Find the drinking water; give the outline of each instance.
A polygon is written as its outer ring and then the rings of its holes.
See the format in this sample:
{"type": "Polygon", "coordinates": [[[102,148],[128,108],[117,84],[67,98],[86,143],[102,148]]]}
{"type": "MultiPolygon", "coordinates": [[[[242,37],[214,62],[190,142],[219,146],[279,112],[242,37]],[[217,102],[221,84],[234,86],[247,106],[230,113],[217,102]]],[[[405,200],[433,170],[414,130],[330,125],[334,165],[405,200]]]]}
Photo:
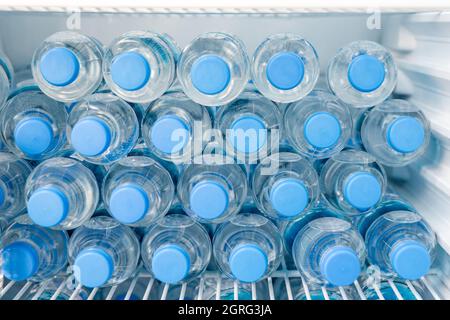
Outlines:
{"type": "Polygon", "coordinates": [[[84,159],[95,164],[110,164],[126,156],[133,148],[137,142],[139,135],[139,124],[135,113],[132,107],[123,100],[109,93],[96,93],[78,103],[72,110],[68,120],[67,135],[72,146],[77,153],[84,159]]]}
{"type": "Polygon", "coordinates": [[[180,50],[172,39],[167,35],[163,35],[145,31],[130,31],[113,40],[106,50],[103,62],[103,74],[106,82],[114,93],[126,101],[137,103],[147,103],[158,98],[166,92],[174,81],[176,74],[176,64],[180,50]]]}
{"type": "Polygon", "coordinates": [[[56,100],[64,102],[72,102],[78,100],[91,94],[99,87],[102,81],[102,65],[103,47],[98,41],[92,37],[75,32],[69,31],[65,31],[55,33],[43,41],[34,53],[31,65],[34,79],[41,90],[50,97],[56,100]]]}
{"type": "Polygon", "coordinates": [[[319,77],[320,69],[318,56],[314,48],[309,42],[298,35],[289,33],[283,33],[270,36],[261,43],[257,48],[253,56],[252,67],[253,80],[255,85],[261,93],[271,100],[282,103],[288,103],[300,100],[308,94],[315,86],[319,77]]]}
{"type": "Polygon", "coordinates": [[[424,114],[415,106],[405,100],[393,99],[385,102],[377,106],[370,111],[365,119],[361,129],[362,140],[365,148],[369,152],[381,163],[388,166],[396,167],[403,166],[412,162],[425,153],[428,144],[430,140],[430,125],[424,114]]]}
{"type": "Polygon", "coordinates": [[[102,197],[106,207],[112,216],[121,223],[137,227],[145,226],[165,215],[170,207],[174,196],[175,188],[170,175],[161,165],[151,158],[143,156],[131,156],[123,159],[114,164],[108,172],[103,182],[102,193],[102,197]]]}
{"type": "Polygon", "coordinates": [[[284,128],[287,139],[292,146],[301,154],[307,157],[319,159],[328,158],[342,150],[350,138],[352,130],[351,121],[351,115],[347,106],[339,101],[337,97],[325,91],[320,90],[316,90],[301,100],[293,103],[288,106],[284,115],[284,128]]]}
{"type": "Polygon", "coordinates": [[[75,278],[81,285],[90,288],[116,285],[128,279],[134,275],[139,261],[140,253],[139,241],[132,229],[107,216],[98,216],[91,219],[75,230],[70,238],[69,247],[69,261],[72,266],[75,278]]]}
{"type": "Polygon", "coordinates": [[[277,269],[281,261],[283,248],[282,239],[278,229],[269,219],[257,214],[252,214],[242,213],[232,218],[229,222],[220,225],[216,231],[213,241],[213,252],[215,260],[220,270],[228,277],[245,283],[256,282],[268,276],[277,269]]]}
{"type": "Polygon", "coordinates": [[[177,77],[186,95],[194,101],[202,105],[209,106],[220,106],[231,102],[243,91],[250,77],[250,62],[246,52],[246,49],[242,41],[229,34],[217,32],[212,32],[201,35],[188,44],[182,52],[177,69],[177,77]]]}
{"type": "Polygon", "coordinates": [[[204,272],[210,261],[211,255],[211,241],[207,232],[203,226],[186,215],[178,214],[169,214],[149,227],[143,240],[141,248],[142,254],[142,258],[145,268],[158,280],[165,283],[175,284],[184,281],[188,281],[195,278],[204,272]]]}
{"type": "Polygon", "coordinates": [[[329,87],[339,99],[356,107],[370,107],[379,104],[389,97],[393,90],[397,82],[397,68],[392,55],[388,50],[379,44],[371,41],[355,41],[340,49],[336,55],[329,63],[327,75],[329,87]]]}
{"type": "Polygon", "coordinates": [[[39,282],[53,277],[63,270],[67,263],[67,254],[68,236],[65,231],[58,230],[54,230],[34,225],[30,219],[25,215],[21,215],[15,219],[13,223],[6,231],[1,238],[0,245],[1,258],[3,262],[2,267],[2,273],[9,279],[13,281],[20,281],[27,280],[35,282],[39,282]]]}
{"type": "Polygon", "coordinates": [[[28,214],[33,222],[41,226],[59,229],[75,229],[89,219],[94,212],[97,206],[99,198],[99,192],[97,182],[94,174],[77,160],[69,158],[53,158],[43,162],[33,170],[27,180],[25,187],[25,193],[27,201],[27,208],[28,214]]]}
{"type": "Polygon", "coordinates": [[[389,277],[399,277],[408,280],[416,280],[427,274],[435,257],[436,237],[433,231],[420,215],[410,211],[391,211],[377,218],[368,229],[365,236],[365,240],[368,253],[368,261],[373,265],[378,266],[383,275],[389,277]]]}
{"type": "Polygon", "coordinates": [[[14,72],[13,67],[9,59],[5,54],[0,51],[0,105],[1,107],[8,97],[9,94],[14,84],[14,72]]]}

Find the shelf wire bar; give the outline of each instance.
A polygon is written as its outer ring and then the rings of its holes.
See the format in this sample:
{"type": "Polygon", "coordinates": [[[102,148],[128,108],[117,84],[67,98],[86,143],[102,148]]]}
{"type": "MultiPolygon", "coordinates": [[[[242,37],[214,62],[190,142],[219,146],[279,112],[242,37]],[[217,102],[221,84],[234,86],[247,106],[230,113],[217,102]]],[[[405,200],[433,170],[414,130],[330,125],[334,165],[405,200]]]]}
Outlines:
{"type": "Polygon", "coordinates": [[[168,292],[170,285],[167,283],[164,284],[164,285],[162,294],[160,300],[166,300],[168,292]]]}
{"type": "Polygon", "coordinates": [[[80,284],[78,284],[76,288],[72,294],[71,295],[69,299],[70,300],[74,300],[77,296],[82,288],[82,285],[80,284]]]}
{"type": "Polygon", "coordinates": [[[5,287],[4,286],[0,293],[0,298],[4,296],[11,288],[15,283],[15,281],[12,281],[8,282],[8,283],[5,287]]]}
{"type": "Polygon", "coordinates": [[[142,300],[148,300],[151,291],[155,280],[153,279],[155,278],[150,278],[145,291],[144,293],[144,297],[143,295],[142,300]]]}
{"type": "Polygon", "coordinates": [[[412,281],[407,280],[406,283],[408,287],[411,291],[416,299],[419,300],[423,300],[423,297],[419,294],[414,286],[411,282],[412,281]]]}
{"type": "Polygon", "coordinates": [[[50,299],[51,300],[56,300],[59,296],[63,289],[66,284],[67,279],[63,279],[62,281],[50,299]]]}
{"type": "Polygon", "coordinates": [[[356,281],[355,279],[354,284],[355,288],[361,300],[367,300],[367,298],[364,293],[357,279],[356,281]]]}
{"type": "Polygon", "coordinates": [[[388,282],[394,293],[398,300],[404,300],[403,296],[402,296],[394,282],[390,279],[388,279],[388,282]]]}
{"type": "Polygon", "coordinates": [[[93,289],[92,290],[90,293],[88,297],[88,300],[93,300],[99,289],[97,287],[93,289]]]}
{"type": "Polygon", "coordinates": [[[221,296],[221,286],[222,278],[220,274],[217,274],[216,280],[217,278],[216,287],[216,294],[215,298],[216,300],[220,300],[221,296]]]}
{"type": "Polygon", "coordinates": [[[131,281],[130,286],[128,288],[127,292],[125,296],[126,297],[122,299],[124,300],[130,300],[130,298],[133,293],[134,289],[136,286],[136,284],[139,280],[139,276],[135,276],[137,277],[134,277],[133,281],[131,281]]]}
{"type": "Polygon", "coordinates": [[[327,290],[325,286],[322,286],[321,288],[323,296],[325,300],[330,300],[327,290]]]}
{"type": "Polygon", "coordinates": [[[40,286],[36,293],[32,296],[31,300],[37,300],[43,293],[47,287],[50,281],[51,280],[45,280],[40,286]]]}
{"type": "Polygon", "coordinates": [[[108,293],[107,298],[106,296],[106,300],[111,300],[115,293],[115,290],[116,292],[118,286],[117,285],[113,285],[115,286],[112,286],[108,293]]]}
{"type": "Polygon", "coordinates": [[[33,283],[29,281],[26,282],[26,283],[14,297],[13,300],[20,300],[21,297],[26,293],[29,288],[33,283]]]}

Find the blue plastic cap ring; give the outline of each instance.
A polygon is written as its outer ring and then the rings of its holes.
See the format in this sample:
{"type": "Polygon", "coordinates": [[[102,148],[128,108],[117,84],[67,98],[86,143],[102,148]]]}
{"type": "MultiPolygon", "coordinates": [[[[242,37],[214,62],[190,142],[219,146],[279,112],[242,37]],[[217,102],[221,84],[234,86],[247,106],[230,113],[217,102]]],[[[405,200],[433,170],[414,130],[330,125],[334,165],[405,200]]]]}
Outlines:
{"type": "Polygon", "coordinates": [[[22,281],[27,279],[33,276],[37,271],[39,267],[39,257],[38,253],[34,247],[30,244],[26,242],[22,241],[18,241],[10,244],[4,247],[2,251],[2,258],[3,262],[2,266],[3,274],[9,279],[13,281],[22,281]]]}
{"type": "Polygon", "coordinates": [[[268,259],[267,255],[258,245],[250,244],[243,244],[235,247],[232,251],[229,257],[229,263],[232,274],[240,281],[245,282],[255,282],[259,280],[266,274],[268,267],[268,259]]]}
{"type": "Polygon", "coordinates": [[[426,247],[418,241],[410,240],[403,240],[394,246],[390,253],[390,258],[391,264],[395,271],[401,278],[409,280],[417,280],[428,273],[431,265],[431,257],[426,247]]]}
{"type": "Polygon", "coordinates": [[[39,65],[40,71],[44,79],[53,86],[65,86],[70,84],[75,81],[79,74],[80,64],[75,54],[70,49],[63,47],[57,47],[49,50],[41,57],[39,65]]]}
{"type": "Polygon", "coordinates": [[[69,209],[69,201],[66,195],[57,187],[42,187],[33,192],[28,200],[27,207],[28,214],[32,221],[38,225],[45,227],[52,227],[61,223],[67,216],[69,209]]]}
{"type": "Polygon", "coordinates": [[[262,119],[257,116],[244,116],[235,120],[231,125],[232,134],[231,143],[234,148],[239,152],[246,153],[252,153],[256,152],[260,149],[266,144],[267,140],[267,129],[262,119]]]}
{"type": "Polygon", "coordinates": [[[278,181],[273,185],[270,191],[270,201],[272,206],[281,216],[288,217],[292,217],[297,215],[301,213],[307,206],[309,202],[309,198],[308,191],[303,182],[297,179],[293,178],[286,178],[278,181]]]}
{"type": "Polygon", "coordinates": [[[208,95],[215,95],[225,90],[229,84],[231,75],[230,68],[223,58],[219,56],[210,54],[211,55],[204,55],[198,58],[192,65],[190,75],[193,86],[202,93],[208,95]]]}
{"type": "Polygon", "coordinates": [[[181,151],[188,143],[190,136],[190,128],[183,119],[177,116],[173,115],[166,115],[156,120],[151,128],[150,137],[152,143],[157,149],[166,154],[173,154],[181,151]]]}
{"type": "Polygon", "coordinates": [[[420,121],[414,117],[406,116],[401,116],[393,121],[388,127],[387,132],[387,142],[392,148],[398,152],[403,153],[411,153],[416,151],[423,145],[425,138],[425,131],[424,127],[420,121]]]}
{"type": "Polygon", "coordinates": [[[356,253],[352,248],[343,246],[337,246],[329,249],[323,254],[320,260],[320,270],[325,279],[331,284],[335,286],[344,286],[351,285],[358,277],[361,271],[361,265],[358,257],[356,253]]]}
{"type": "Polygon", "coordinates": [[[189,273],[191,266],[190,256],[186,250],[180,246],[175,244],[170,244],[158,248],[153,255],[152,260],[152,272],[156,279],[165,283],[174,284],[183,280],[189,273]]]}
{"type": "Polygon", "coordinates": [[[135,91],[144,87],[150,78],[151,72],[150,66],[146,59],[141,54],[134,52],[126,52],[116,56],[112,61],[110,69],[112,80],[116,84],[121,88],[128,91],[135,91]]]}
{"type": "Polygon", "coordinates": [[[142,187],[136,184],[131,183],[119,186],[112,191],[109,201],[109,208],[112,216],[120,222],[126,224],[130,224],[135,223],[143,219],[146,215],[150,205],[150,201],[148,195],[142,187]]]}
{"type": "Polygon", "coordinates": [[[374,175],[368,172],[361,171],[359,172],[355,172],[351,174],[345,179],[344,184],[344,197],[347,202],[352,206],[360,211],[364,211],[376,205],[380,201],[382,194],[382,185],[374,175]]]}
{"type": "Polygon", "coordinates": [[[216,182],[212,181],[203,181],[194,185],[190,193],[190,209],[198,216],[204,219],[211,220],[219,217],[225,213],[228,208],[229,202],[228,192],[223,186],[216,182]]]}
{"type": "Polygon", "coordinates": [[[267,64],[266,71],[266,75],[271,85],[278,89],[283,90],[290,90],[298,86],[302,82],[304,75],[305,69],[304,63],[301,57],[297,54],[293,52],[279,52],[270,58],[267,64]]]}
{"type": "Polygon", "coordinates": [[[385,77],[385,67],[384,63],[377,58],[373,56],[367,54],[363,54],[354,58],[349,65],[348,70],[348,79],[351,85],[357,90],[365,93],[374,91],[380,87],[384,81],[385,77]]]}
{"type": "Polygon", "coordinates": [[[110,280],[114,271],[114,262],[111,256],[101,248],[90,247],[82,250],[77,256],[74,263],[74,273],[76,280],[84,286],[91,288],[102,286],[110,280]]]}
{"type": "Polygon", "coordinates": [[[87,156],[97,156],[103,153],[110,146],[111,140],[111,128],[101,119],[97,117],[86,117],[77,122],[74,126],[71,133],[71,144],[76,151],[82,155],[87,156]]]}
{"type": "Polygon", "coordinates": [[[328,112],[317,112],[308,117],[304,125],[304,136],[308,143],[314,147],[320,149],[329,148],[333,146],[338,142],[341,135],[341,127],[339,122],[337,118],[332,114],[328,112]]]}
{"type": "Polygon", "coordinates": [[[53,132],[51,124],[47,121],[41,118],[37,117],[29,117],[21,120],[16,126],[14,130],[14,140],[17,147],[24,153],[30,155],[38,155],[44,152],[49,149],[53,142],[53,132]]]}

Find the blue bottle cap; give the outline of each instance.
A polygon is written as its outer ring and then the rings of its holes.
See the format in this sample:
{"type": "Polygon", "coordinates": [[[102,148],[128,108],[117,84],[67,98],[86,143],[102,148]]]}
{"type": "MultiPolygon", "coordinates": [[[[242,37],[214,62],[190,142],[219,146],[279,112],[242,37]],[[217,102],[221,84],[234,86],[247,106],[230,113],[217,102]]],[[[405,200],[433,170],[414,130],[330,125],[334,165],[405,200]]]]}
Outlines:
{"type": "Polygon", "coordinates": [[[188,275],[191,265],[190,257],[188,252],[180,246],[175,244],[170,244],[158,248],[153,255],[152,260],[152,272],[156,279],[165,283],[173,284],[181,281],[188,275]]]}
{"type": "Polygon", "coordinates": [[[214,95],[219,93],[226,89],[230,81],[230,69],[228,65],[222,57],[211,54],[209,55],[204,55],[198,58],[192,65],[190,75],[193,86],[202,93],[208,95],[214,95]]]}
{"type": "Polygon", "coordinates": [[[150,78],[151,72],[150,66],[145,58],[141,54],[134,52],[126,52],[116,56],[112,61],[110,69],[111,75],[113,82],[121,88],[128,91],[135,91],[144,87],[150,78]]]}
{"type": "Polygon", "coordinates": [[[112,216],[120,222],[126,224],[136,223],[144,218],[150,206],[150,201],[148,195],[142,187],[133,183],[119,186],[112,191],[109,201],[109,209],[112,216]]]}
{"type": "Polygon", "coordinates": [[[188,125],[180,117],[173,115],[166,115],[156,120],[153,125],[151,129],[150,137],[152,143],[157,149],[166,154],[173,154],[178,152],[184,148],[187,144],[190,136],[190,129],[188,125]]]}
{"type": "Polygon", "coordinates": [[[38,155],[44,152],[52,145],[53,141],[53,131],[50,123],[42,118],[36,117],[29,117],[21,120],[16,126],[14,132],[14,140],[17,147],[24,153],[30,155],[38,155]]]}
{"type": "Polygon", "coordinates": [[[403,153],[409,153],[417,151],[421,147],[424,142],[425,138],[425,130],[422,124],[419,120],[414,117],[406,116],[401,116],[393,121],[389,126],[387,130],[387,142],[392,148],[398,152],[403,153]]]}
{"type": "Polygon", "coordinates": [[[74,274],[77,281],[84,286],[91,288],[102,286],[110,280],[114,271],[114,262],[111,256],[101,248],[91,247],[82,250],[77,256],[74,263],[74,274]]]}
{"type": "Polygon", "coordinates": [[[82,155],[87,156],[97,156],[104,152],[110,145],[112,136],[110,127],[101,119],[97,117],[86,117],[77,122],[74,126],[71,133],[71,144],[76,151],[82,155]]]}
{"type": "Polygon", "coordinates": [[[331,284],[335,286],[344,286],[351,285],[358,277],[361,271],[361,265],[356,252],[351,248],[343,246],[336,246],[327,250],[322,256],[320,260],[320,271],[324,278],[331,284]]]}
{"type": "Polygon", "coordinates": [[[240,281],[245,282],[255,282],[261,279],[265,274],[267,270],[268,266],[268,258],[265,252],[261,248],[260,246],[252,244],[243,244],[235,247],[232,251],[229,257],[229,263],[232,274],[240,281]]]}
{"type": "Polygon", "coordinates": [[[338,142],[341,135],[341,126],[338,119],[332,114],[328,112],[317,112],[309,116],[306,120],[303,131],[306,140],[309,144],[318,149],[329,148],[333,146],[338,142]]]}
{"type": "Polygon", "coordinates": [[[2,258],[3,262],[2,266],[3,274],[9,279],[13,281],[22,281],[27,279],[33,276],[37,271],[39,267],[39,257],[38,253],[34,247],[30,244],[26,242],[22,241],[18,241],[10,244],[4,247],[2,251],[2,258]]]}
{"type": "Polygon", "coordinates": [[[409,280],[416,280],[427,274],[431,265],[431,257],[426,247],[418,241],[412,240],[403,240],[394,246],[390,253],[390,261],[393,268],[400,277],[409,280]]]}
{"type": "Polygon", "coordinates": [[[293,178],[286,178],[278,181],[273,185],[270,191],[270,201],[272,206],[281,216],[288,217],[292,217],[297,215],[301,213],[305,209],[309,202],[309,198],[308,191],[303,182],[297,179],[293,178]]]}
{"type": "Polygon", "coordinates": [[[244,153],[252,153],[256,152],[266,144],[267,138],[267,129],[262,119],[257,116],[244,116],[235,120],[231,125],[231,130],[233,130],[233,139],[231,139],[231,143],[234,148],[238,151],[244,153]]]}
{"type": "Polygon", "coordinates": [[[361,171],[359,172],[355,172],[351,174],[345,179],[344,184],[344,197],[347,202],[352,206],[360,211],[364,211],[376,205],[380,201],[382,194],[382,187],[380,183],[376,177],[372,174],[368,172],[361,171]]]}
{"type": "Polygon", "coordinates": [[[356,89],[362,92],[371,92],[379,88],[382,84],[385,78],[385,68],[384,63],[377,58],[373,56],[367,54],[363,54],[353,58],[348,68],[348,79],[351,85],[356,89]]]}
{"type": "Polygon", "coordinates": [[[190,193],[190,208],[195,214],[204,219],[208,220],[217,218],[221,216],[228,209],[229,199],[227,190],[223,186],[216,182],[212,181],[203,181],[194,185],[190,193]]]}
{"type": "Polygon", "coordinates": [[[266,75],[271,85],[278,89],[283,90],[290,90],[294,88],[299,85],[302,81],[304,76],[304,63],[301,57],[297,54],[293,52],[279,52],[270,58],[267,64],[266,71],[266,75]]]}
{"type": "Polygon", "coordinates": [[[28,214],[32,221],[38,225],[45,227],[52,227],[57,225],[65,219],[69,210],[69,201],[67,197],[59,188],[50,186],[40,188],[33,192],[27,203],[27,208],[28,214]]]}
{"type": "Polygon", "coordinates": [[[75,81],[78,76],[80,68],[80,64],[75,54],[70,49],[63,47],[57,47],[49,50],[42,56],[39,65],[40,71],[44,79],[52,85],[57,86],[65,86],[70,84],[75,81]]]}

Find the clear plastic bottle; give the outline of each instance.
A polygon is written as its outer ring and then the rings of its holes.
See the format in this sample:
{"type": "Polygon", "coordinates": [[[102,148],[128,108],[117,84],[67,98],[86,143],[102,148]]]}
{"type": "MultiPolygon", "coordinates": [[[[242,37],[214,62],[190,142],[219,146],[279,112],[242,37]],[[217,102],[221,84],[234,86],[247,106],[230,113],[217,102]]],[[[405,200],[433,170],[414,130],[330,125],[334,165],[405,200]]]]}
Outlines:
{"type": "Polygon", "coordinates": [[[319,77],[320,69],[318,56],[314,48],[309,42],[298,35],[290,33],[283,33],[270,36],[263,41],[257,48],[253,56],[252,69],[253,80],[255,85],[261,93],[271,100],[282,103],[287,103],[299,100],[306,96],[315,86],[319,77]]]}
{"type": "Polygon", "coordinates": [[[24,211],[26,206],[24,189],[23,187],[32,170],[31,166],[25,161],[10,153],[0,152],[0,217],[8,220],[15,217],[24,211]]]}
{"type": "Polygon", "coordinates": [[[123,100],[109,93],[97,93],[79,102],[72,110],[69,116],[67,130],[67,135],[72,146],[76,152],[87,161],[97,164],[110,164],[126,156],[133,148],[137,142],[139,135],[139,124],[135,113],[132,107],[123,100]]]}
{"type": "Polygon", "coordinates": [[[278,229],[269,219],[257,214],[252,214],[242,213],[232,218],[229,222],[220,225],[215,233],[213,241],[213,252],[215,260],[220,270],[228,277],[247,283],[258,281],[268,276],[277,269],[281,261],[283,249],[282,239],[278,229]]]}
{"type": "Polygon", "coordinates": [[[398,277],[409,280],[416,280],[427,274],[435,257],[436,236],[430,227],[421,216],[413,212],[407,211],[391,211],[377,218],[371,225],[366,233],[365,240],[368,253],[368,261],[373,265],[378,266],[381,272],[386,276],[398,277]]]}
{"type": "Polygon", "coordinates": [[[1,107],[8,97],[11,89],[13,88],[14,82],[14,70],[12,65],[8,57],[4,53],[0,51],[0,105],[1,107]]]}
{"type": "Polygon", "coordinates": [[[57,229],[75,229],[90,218],[94,212],[97,206],[99,198],[99,192],[97,182],[94,174],[77,160],[69,158],[52,158],[43,162],[33,170],[27,180],[25,187],[28,214],[34,223],[46,227],[51,227],[57,229]]]}
{"type": "Polygon", "coordinates": [[[66,144],[66,128],[68,115],[63,103],[55,101],[36,88],[29,87],[28,89],[23,88],[8,100],[1,110],[0,119],[0,129],[2,137],[9,149],[20,157],[32,160],[41,160],[55,156],[62,152],[66,144]]]}
{"type": "Polygon", "coordinates": [[[311,163],[295,153],[284,152],[273,154],[261,161],[254,171],[251,188],[253,198],[259,210],[265,214],[270,218],[280,220],[290,220],[294,219],[315,205],[320,195],[318,176],[311,163]]]}
{"type": "Polygon", "coordinates": [[[50,97],[56,100],[64,102],[70,102],[78,100],[91,94],[99,87],[103,79],[102,72],[102,68],[103,48],[99,41],[92,37],[71,31],[64,31],[55,33],[43,41],[43,43],[35,50],[31,64],[34,79],[41,90],[50,97]]]}
{"type": "Polygon", "coordinates": [[[385,165],[394,167],[403,166],[412,162],[425,153],[428,144],[430,140],[430,125],[424,114],[415,106],[405,100],[395,99],[391,99],[375,107],[369,112],[364,121],[361,130],[362,140],[365,148],[369,152],[381,163],[385,165]]]}
{"type": "Polygon", "coordinates": [[[293,103],[288,106],[284,115],[284,128],[287,139],[292,146],[300,153],[308,157],[319,159],[328,158],[339,152],[344,148],[350,137],[352,132],[352,124],[350,111],[346,105],[339,101],[337,97],[325,91],[319,90],[315,90],[301,100],[293,103]]]}
{"type": "Polygon", "coordinates": [[[314,284],[332,286],[344,286],[351,285],[358,277],[364,264],[366,253],[364,241],[356,229],[352,227],[351,223],[342,219],[331,217],[322,217],[314,220],[305,225],[296,236],[293,246],[292,251],[293,256],[297,269],[305,276],[307,280],[314,284]]]}
{"type": "Polygon", "coordinates": [[[77,281],[84,286],[90,288],[116,285],[128,279],[134,275],[139,261],[140,253],[140,248],[138,239],[133,230],[126,226],[121,224],[112,218],[107,216],[98,216],[91,219],[75,230],[70,239],[69,246],[69,261],[72,265],[74,275],[77,281]]]}
{"type": "Polygon", "coordinates": [[[163,160],[168,160],[177,163],[188,162],[196,155],[201,154],[207,142],[203,138],[204,133],[212,127],[211,118],[206,108],[192,101],[185,95],[181,92],[177,91],[166,94],[152,103],[146,111],[142,124],[142,135],[146,144],[150,151],[163,160]]]}
{"type": "Polygon", "coordinates": [[[136,227],[146,226],[155,220],[160,218],[166,214],[170,207],[175,193],[175,188],[170,175],[161,165],[151,158],[143,156],[131,156],[123,159],[114,164],[108,172],[103,182],[102,191],[102,197],[106,207],[112,216],[121,223],[136,227]]]}
{"type": "Polygon", "coordinates": [[[387,184],[387,178],[383,167],[370,154],[359,150],[349,149],[338,154],[329,159],[321,170],[320,179],[320,186],[323,194],[327,200],[333,207],[349,216],[355,216],[367,213],[380,202],[385,192],[387,184]]]}
{"type": "Polygon", "coordinates": [[[184,281],[188,281],[198,276],[205,271],[211,257],[211,241],[207,231],[203,226],[186,215],[178,214],[168,214],[159,221],[150,226],[147,230],[141,246],[142,258],[145,268],[157,279],[165,283],[175,284],[184,281]]]}
{"type": "Polygon", "coordinates": [[[379,44],[371,41],[355,41],[340,49],[334,58],[330,61],[327,74],[329,87],[341,100],[356,107],[369,107],[380,103],[389,97],[393,90],[397,82],[397,69],[393,57],[389,51],[379,44]]]}
{"type": "Polygon", "coordinates": [[[9,279],[15,281],[20,281],[27,280],[35,282],[39,282],[53,277],[63,270],[67,263],[67,252],[68,236],[65,231],[57,230],[53,230],[35,225],[32,222],[26,215],[21,215],[15,219],[14,223],[9,227],[3,235],[0,242],[0,247],[2,263],[2,273],[9,279]]]}
{"type": "Polygon", "coordinates": [[[181,55],[177,69],[177,77],[186,95],[194,101],[202,105],[209,106],[217,106],[227,104],[233,100],[242,92],[248,81],[250,76],[250,61],[247,55],[246,49],[242,41],[229,34],[217,32],[211,32],[199,36],[186,46],[181,55]]]}

